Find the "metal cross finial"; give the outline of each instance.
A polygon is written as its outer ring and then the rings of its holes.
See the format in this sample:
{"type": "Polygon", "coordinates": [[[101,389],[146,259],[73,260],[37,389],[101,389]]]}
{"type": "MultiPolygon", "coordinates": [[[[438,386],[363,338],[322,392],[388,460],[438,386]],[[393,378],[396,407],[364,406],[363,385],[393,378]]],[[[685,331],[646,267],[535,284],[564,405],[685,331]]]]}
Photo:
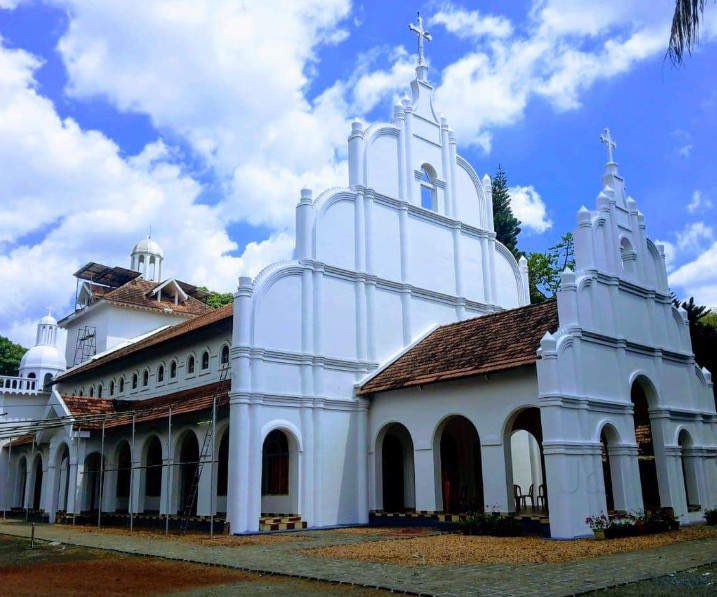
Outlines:
{"type": "Polygon", "coordinates": [[[614,160],[613,150],[617,147],[616,143],[612,137],[609,129],[606,127],[600,137],[600,141],[607,146],[608,156],[608,163],[612,163],[614,160]]]}
{"type": "Polygon", "coordinates": [[[420,66],[425,65],[423,44],[424,40],[432,41],[432,37],[430,33],[424,30],[423,25],[423,20],[418,11],[417,16],[417,24],[409,24],[409,30],[417,34],[418,42],[418,65],[420,66]]]}

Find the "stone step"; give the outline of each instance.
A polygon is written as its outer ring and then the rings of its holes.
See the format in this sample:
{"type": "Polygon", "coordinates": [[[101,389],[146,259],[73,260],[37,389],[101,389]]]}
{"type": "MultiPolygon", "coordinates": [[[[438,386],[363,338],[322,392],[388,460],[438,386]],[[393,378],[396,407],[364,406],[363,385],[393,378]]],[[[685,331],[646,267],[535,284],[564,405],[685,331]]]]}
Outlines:
{"type": "Polygon", "coordinates": [[[260,518],[259,530],[264,532],[269,531],[275,531],[298,530],[307,528],[307,522],[303,520],[300,515],[292,515],[288,516],[269,516],[260,518]]]}

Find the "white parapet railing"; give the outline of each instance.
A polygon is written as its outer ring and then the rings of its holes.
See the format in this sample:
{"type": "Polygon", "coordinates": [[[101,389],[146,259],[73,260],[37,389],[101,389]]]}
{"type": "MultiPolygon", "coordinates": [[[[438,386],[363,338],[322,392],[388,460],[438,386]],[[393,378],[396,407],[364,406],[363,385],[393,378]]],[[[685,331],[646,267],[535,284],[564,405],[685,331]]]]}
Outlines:
{"type": "Polygon", "coordinates": [[[14,376],[0,376],[0,393],[10,393],[33,394],[39,393],[42,389],[40,380],[34,378],[14,376]]]}

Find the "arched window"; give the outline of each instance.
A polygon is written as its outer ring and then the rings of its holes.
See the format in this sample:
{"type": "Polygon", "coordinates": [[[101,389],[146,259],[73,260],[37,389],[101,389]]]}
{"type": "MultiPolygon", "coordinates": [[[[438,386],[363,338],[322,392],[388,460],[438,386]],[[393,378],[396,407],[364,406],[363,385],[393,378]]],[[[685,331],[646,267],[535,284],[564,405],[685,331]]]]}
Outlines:
{"type": "Polygon", "coordinates": [[[172,379],[176,378],[177,372],[177,362],[173,360],[170,365],[170,378],[172,379]]]}
{"type": "Polygon", "coordinates": [[[635,263],[637,259],[637,254],[634,250],[629,240],[626,237],[622,237],[620,244],[620,253],[624,272],[631,273],[635,271],[635,263]]]}
{"type": "Polygon", "coordinates": [[[80,389],[79,394],[80,397],[84,396],[83,395],[83,391],[84,390],[80,389]]]}
{"type": "Polygon", "coordinates": [[[132,376],[132,389],[137,389],[138,383],[138,377],[137,373],[134,373],[132,376]]]}
{"type": "Polygon", "coordinates": [[[103,391],[103,387],[102,384],[99,384],[98,387],[97,396],[98,398],[102,398],[103,391]]]}
{"type": "Polygon", "coordinates": [[[437,201],[437,195],[435,182],[436,176],[435,170],[429,164],[425,164],[421,167],[420,176],[421,206],[422,207],[436,212],[438,208],[437,201]]]}
{"type": "Polygon", "coordinates": [[[158,368],[157,373],[157,381],[159,382],[163,382],[164,376],[164,365],[160,365],[158,368]]]}
{"type": "Polygon", "coordinates": [[[193,374],[195,370],[195,359],[193,355],[190,355],[187,362],[187,373],[189,374],[193,374]]]}
{"type": "Polygon", "coordinates": [[[148,385],[149,377],[149,372],[148,370],[144,370],[142,379],[142,383],[143,387],[146,387],[148,385]]]}
{"type": "Polygon", "coordinates": [[[89,390],[89,395],[90,397],[94,397],[94,386],[91,386],[89,390]]]}
{"type": "Polygon", "coordinates": [[[115,391],[115,383],[113,379],[110,383],[109,390],[110,397],[111,396],[113,396],[115,391]]]}
{"type": "Polygon", "coordinates": [[[224,345],[222,349],[221,356],[221,365],[225,365],[229,363],[229,347],[228,345],[224,345]]]}
{"type": "Polygon", "coordinates": [[[121,395],[124,391],[124,377],[120,377],[119,382],[119,392],[121,395]]]}
{"type": "Polygon", "coordinates": [[[209,368],[209,353],[208,351],[204,351],[202,355],[202,365],[201,363],[202,370],[205,370],[209,368]]]}
{"type": "Polygon", "coordinates": [[[27,377],[30,379],[34,379],[36,378],[36,374],[34,372],[30,372],[27,377]]]}
{"type": "Polygon", "coordinates": [[[52,380],[52,376],[53,377],[51,373],[46,373],[43,379],[43,388],[45,391],[49,391],[52,380]]]}

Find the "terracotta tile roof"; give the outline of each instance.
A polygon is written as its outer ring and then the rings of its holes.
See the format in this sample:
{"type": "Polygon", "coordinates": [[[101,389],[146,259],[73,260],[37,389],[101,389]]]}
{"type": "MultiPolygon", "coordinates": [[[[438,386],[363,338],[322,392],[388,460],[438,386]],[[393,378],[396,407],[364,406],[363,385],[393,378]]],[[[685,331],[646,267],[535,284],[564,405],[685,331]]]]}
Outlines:
{"type": "Polygon", "coordinates": [[[207,313],[186,321],[161,330],[134,343],[103,355],[78,366],[55,378],[54,382],[64,381],[86,373],[99,367],[163,343],[222,321],[229,320],[230,326],[233,315],[233,305],[229,304],[216,309],[212,309],[207,313]]]}
{"type": "Polygon", "coordinates": [[[170,298],[164,298],[159,302],[156,297],[150,295],[151,291],[157,287],[159,283],[144,280],[140,278],[136,278],[103,295],[105,301],[116,304],[134,306],[164,311],[168,309],[177,314],[200,315],[209,312],[212,308],[192,296],[188,297],[184,302],[175,305],[174,300],[170,298]]]}
{"type": "Polygon", "coordinates": [[[34,434],[28,434],[16,438],[12,440],[3,446],[3,448],[11,447],[15,447],[24,445],[28,445],[33,444],[34,434]]]}
{"type": "Polygon", "coordinates": [[[361,386],[356,394],[363,395],[508,369],[536,362],[540,340],[546,331],[555,332],[558,327],[557,303],[553,300],[537,305],[531,305],[442,326],[437,329],[361,386]]]}
{"type": "Polygon", "coordinates": [[[218,407],[228,405],[230,384],[229,379],[214,383],[144,400],[115,400],[67,395],[62,397],[71,414],[79,419],[75,425],[76,429],[101,429],[103,420],[105,421],[105,430],[132,424],[132,415],[135,414],[135,424],[167,418],[170,405],[172,409],[172,416],[210,409],[216,395],[218,407]]]}

